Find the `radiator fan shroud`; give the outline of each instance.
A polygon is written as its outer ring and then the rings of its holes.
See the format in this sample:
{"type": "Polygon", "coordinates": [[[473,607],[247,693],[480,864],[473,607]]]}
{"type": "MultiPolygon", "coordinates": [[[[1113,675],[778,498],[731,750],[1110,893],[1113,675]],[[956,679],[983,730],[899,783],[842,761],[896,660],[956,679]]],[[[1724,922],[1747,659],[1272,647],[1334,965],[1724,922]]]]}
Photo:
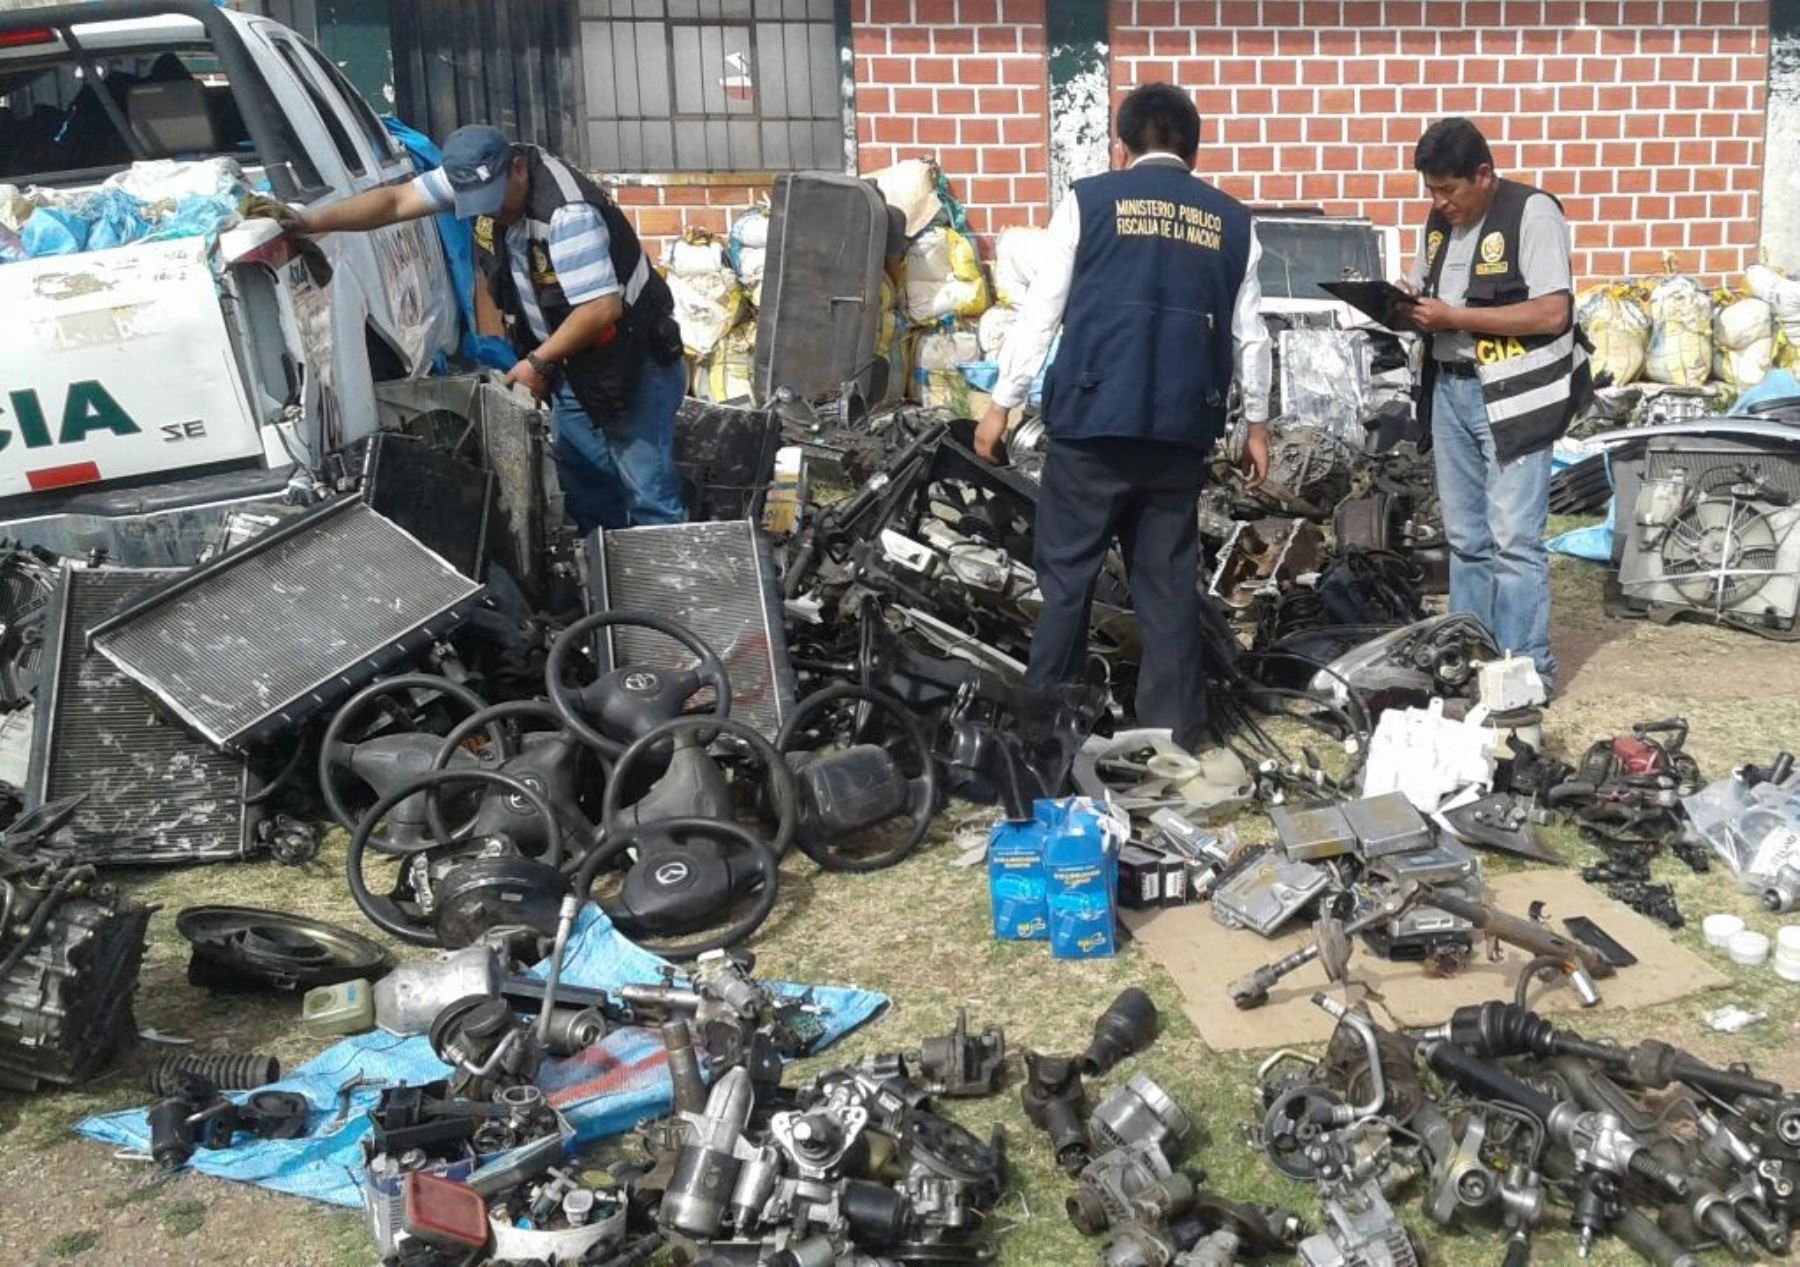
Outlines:
{"type": "Polygon", "coordinates": [[[1722,610],[1735,609],[1758,596],[1776,574],[1783,536],[1766,510],[1736,497],[1697,497],[1670,521],[1659,546],[1664,577],[1690,604],[1722,610]]]}

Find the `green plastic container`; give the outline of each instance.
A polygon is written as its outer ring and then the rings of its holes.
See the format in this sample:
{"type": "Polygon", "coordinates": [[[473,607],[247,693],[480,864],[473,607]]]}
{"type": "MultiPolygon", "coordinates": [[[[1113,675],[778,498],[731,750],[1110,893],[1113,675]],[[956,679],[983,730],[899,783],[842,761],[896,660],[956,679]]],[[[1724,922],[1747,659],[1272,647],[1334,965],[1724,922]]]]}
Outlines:
{"type": "Polygon", "coordinates": [[[303,999],[303,1025],[308,1033],[317,1037],[339,1036],[365,1032],[375,1026],[374,1000],[370,982],[364,979],[356,979],[344,983],[316,988],[307,992],[303,999]]]}

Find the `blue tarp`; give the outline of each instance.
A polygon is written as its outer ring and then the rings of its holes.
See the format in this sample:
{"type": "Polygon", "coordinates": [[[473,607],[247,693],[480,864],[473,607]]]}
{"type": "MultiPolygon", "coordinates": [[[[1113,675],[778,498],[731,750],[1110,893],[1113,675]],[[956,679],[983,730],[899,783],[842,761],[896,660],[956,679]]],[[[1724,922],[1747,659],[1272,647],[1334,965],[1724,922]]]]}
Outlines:
{"type": "MultiPolygon", "coordinates": [[[[400,1038],[378,1031],[344,1039],[271,1086],[305,1095],[313,1107],[312,1135],[291,1141],[246,1138],[227,1150],[198,1150],[190,1165],[199,1172],[343,1206],[360,1206],[361,1139],[370,1127],[365,1112],[376,1105],[381,1087],[356,1090],[349,1119],[334,1131],[326,1130],[336,1110],[337,1086],[355,1074],[413,1086],[446,1077],[449,1069],[434,1057],[424,1036],[400,1038]]],[[[639,1122],[669,1112],[671,1097],[663,1046],[658,1038],[645,1030],[619,1030],[574,1058],[548,1061],[537,1080],[583,1142],[622,1133],[639,1122]]],[[[585,908],[567,948],[563,979],[571,984],[610,990],[632,982],[655,982],[666,962],[619,935],[604,915],[591,905],[585,908]]],[[[879,1014],[888,1004],[884,995],[853,988],[776,983],[770,987],[784,997],[804,996],[819,1008],[829,1044],[879,1014]]],[[[143,1109],[93,1116],[77,1125],[78,1133],[115,1146],[148,1152],[149,1134],[143,1109]]],[[[540,964],[531,975],[543,976],[547,968],[540,964]]]]}
{"type": "MultiPolygon", "coordinates": [[[[481,365],[509,371],[519,359],[507,339],[477,333],[473,296],[477,282],[473,251],[473,228],[471,223],[459,220],[452,213],[442,212],[433,217],[444,251],[462,320],[461,354],[481,365]]],[[[407,149],[421,173],[441,166],[441,150],[429,137],[392,116],[382,116],[382,124],[407,149]]]]}

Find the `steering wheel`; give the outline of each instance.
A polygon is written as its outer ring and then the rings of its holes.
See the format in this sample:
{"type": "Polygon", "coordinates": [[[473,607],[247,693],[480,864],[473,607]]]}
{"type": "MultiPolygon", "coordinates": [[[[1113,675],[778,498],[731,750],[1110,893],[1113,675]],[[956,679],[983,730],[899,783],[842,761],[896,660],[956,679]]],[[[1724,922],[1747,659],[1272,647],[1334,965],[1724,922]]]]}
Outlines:
{"type": "Polygon", "coordinates": [[[620,759],[628,743],[660,724],[682,716],[682,705],[705,685],[714,687],[715,701],[710,712],[700,715],[724,719],[730,716],[732,701],[730,682],[721,660],[701,638],[680,624],[645,612],[606,612],[587,616],[566,628],[552,644],[546,664],[546,694],[565,726],[608,759],[620,759]],[[636,627],[659,633],[681,644],[699,660],[697,667],[673,669],[644,664],[615,668],[585,687],[573,688],[564,681],[569,660],[586,636],[601,628],[636,627]],[[589,723],[584,714],[597,718],[599,729],[589,723]]]}
{"type": "MultiPolygon", "coordinates": [[[[354,828],[348,848],[346,871],[351,896],[360,910],[376,927],[409,944],[438,947],[442,940],[436,931],[426,929],[409,917],[395,896],[378,896],[369,891],[361,868],[374,830],[389,813],[409,797],[457,782],[480,782],[527,801],[547,825],[548,848],[542,865],[548,882],[559,884],[564,880],[559,869],[564,853],[563,831],[546,799],[536,790],[518,780],[492,770],[430,770],[403,783],[384,795],[354,828]]],[[[402,856],[409,857],[455,846],[428,840],[410,845],[402,856]]]]}
{"type": "MultiPolygon", "coordinates": [[[[437,735],[406,733],[380,736],[355,745],[343,741],[352,719],[358,717],[372,702],[404,691],[423,690],[449,698],[475,715],[487,708],[486,702],[465,686],[437,675],[414,673],[381,680],[355,694],[331,719],[320,745],[318,775],[322,796],[333,819],[347,830],[355,830],[358,820],[341,797],[335,779],[336,770],[347,769],[382,795],[432,769],[439,742],[437,735]]],[[[417,802],[395,817],[391,838],[375,846],[379,851],[397,855],[413,852],[429,824],[423,805],[417,802]]],[[[494,720],[487,725],[488,737],[502,757],[511,756],[505,730],[494,720]]],[[[447,841],[449,836],[439,832],[437,842],[447,841]]]]}
{"type": "Polygon", "coordinates": [[[627,871],[624,886],[616,898],[596,900],[602,910],[627,937],[677,935],[704,927],[739,897],[755,890],[755,901],[744,915],[721,931],[680,945],[651,947],[670,960],[690,960],[710,951],[734,947],[749,939],[771,915],[779,892],[779,862],[767,842],[737,823],[707,818],[674,818],[605,834],[583,863],[571,887],[578,899],[588,900],[596,874],[630,845],[639,847],[639,861],[627,871]],[[734,845],[743,851],[727,855],[724,847],[734,845]]]}
{"type": "Polygon", "coordinates": [[[640,856],[628,870],[620,898],[600,906],[620,927],[655,934],[651,919],[676,935],[704,925],[706,917],[728,909],[734,899],[762,886],[752,909],[720,933],[658,952],[674,959],[742,944],[764,923],[774,908],[779,879],[779,865],[798,829],[798,796],[792,772],[773,745],[742,721],[699,715],[670,720],[643,734],[624,751],[606,788],[599,836],[579,866],[573,892],[585,899],[597,873],[635,845],[640,856]],[[679,817],[626,825],[623,800],[633,767],[669,739],[697,731],[726,733],[747,742],[769,772],[771,796],[781,820],[771,844],[737,824],[714,818],[679,817]],[[727,859],[719,849],[700,849],[679,838],[697,836],[740,846],[748,853],[727,859]]]}
{"type": "Polygon", "coordinates": [[[809,830],[806,810],[817,814],[819,793],[827,788],[821,778],[809,777],[808,770],[832,761],[830,755],[798,771],[796,780],[801,802],[802,820],[796,843],[803,853],[828,872],[868,873],[894,866],[909,856],[925,838],[938,805],[940,774],[926,732],[917,717],[896,699],[870,687],[844,683],[830,686],[802,700],[790,715],[774,743],[783,754],[796,750],[803,724],[838,702],[857,700],[893,717],[923,772],[915,778],[902,777],[889,752],[876,744],[857,744],[843,751],[869,750],[866,755],[883,757],[896,778],[903,779],[909,794],[905,805],[880,795],[881,789],[865,786],[848,789],[857,802],[849,808],[864,811],[852,832],[862,832],[904,815],[911,819],[912,827],[901,841],[885,851],[868,855],[853,854],[842,848],[849,835],[836,838],[823,831],[809,830]]]}
{"type": "MultiPolygon", "coordinates": [[[[430,765],[431,770],[445,770],[468,736],[496,722],[512,719],[545,721],[558,730],[565,730],[561,715],[545,701],[509,701],[481,709],[459,723],[443,739],[430,765]]],[[[539,856],[547,843],[541,824],[529,802],[512,795],[490,793],[483,797],[472,818],[454,836],[485,835],[483,819],[510,820],[514,842],[524,854],[539,856]],[[490,804],[498,795],[502,803],[490,814],[490,804]]],[[[526,745],[517,753],[500,750],[501,765],[493,768],[543,792],[548,799],[561,789],[556,784],[555,753],[545,762],[532,762],[533,751],[526,745]]],[[[436,840],[446,842],[454,838],[444,824],[440,798],[435,793],[426,798],[427,819],[436,840]]],[[[577,813],[578,823],[564,823],[565,833],[586,834],[592,827],[577,813]]],[[[610,772],[610,762],[599,757],[604,772],[610,772]]],[[[577,747],[572,756],[585,750],[577,747]]]]}

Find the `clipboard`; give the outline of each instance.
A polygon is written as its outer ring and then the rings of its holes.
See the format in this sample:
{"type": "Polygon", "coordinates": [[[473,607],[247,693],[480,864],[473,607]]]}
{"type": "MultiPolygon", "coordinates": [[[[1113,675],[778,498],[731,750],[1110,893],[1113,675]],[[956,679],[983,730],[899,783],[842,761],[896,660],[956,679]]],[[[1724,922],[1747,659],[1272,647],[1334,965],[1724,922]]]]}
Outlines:
{"type": "Polygon", "coordinates": [[[1385,280],[1319,282],[1321,288],[1390,330],[1401,331],[1406,329],[1405,324],[1397,324],[1398,310],[1403,306],[1409,306],[1416,302],[1418,297],[1385,280]]]}

